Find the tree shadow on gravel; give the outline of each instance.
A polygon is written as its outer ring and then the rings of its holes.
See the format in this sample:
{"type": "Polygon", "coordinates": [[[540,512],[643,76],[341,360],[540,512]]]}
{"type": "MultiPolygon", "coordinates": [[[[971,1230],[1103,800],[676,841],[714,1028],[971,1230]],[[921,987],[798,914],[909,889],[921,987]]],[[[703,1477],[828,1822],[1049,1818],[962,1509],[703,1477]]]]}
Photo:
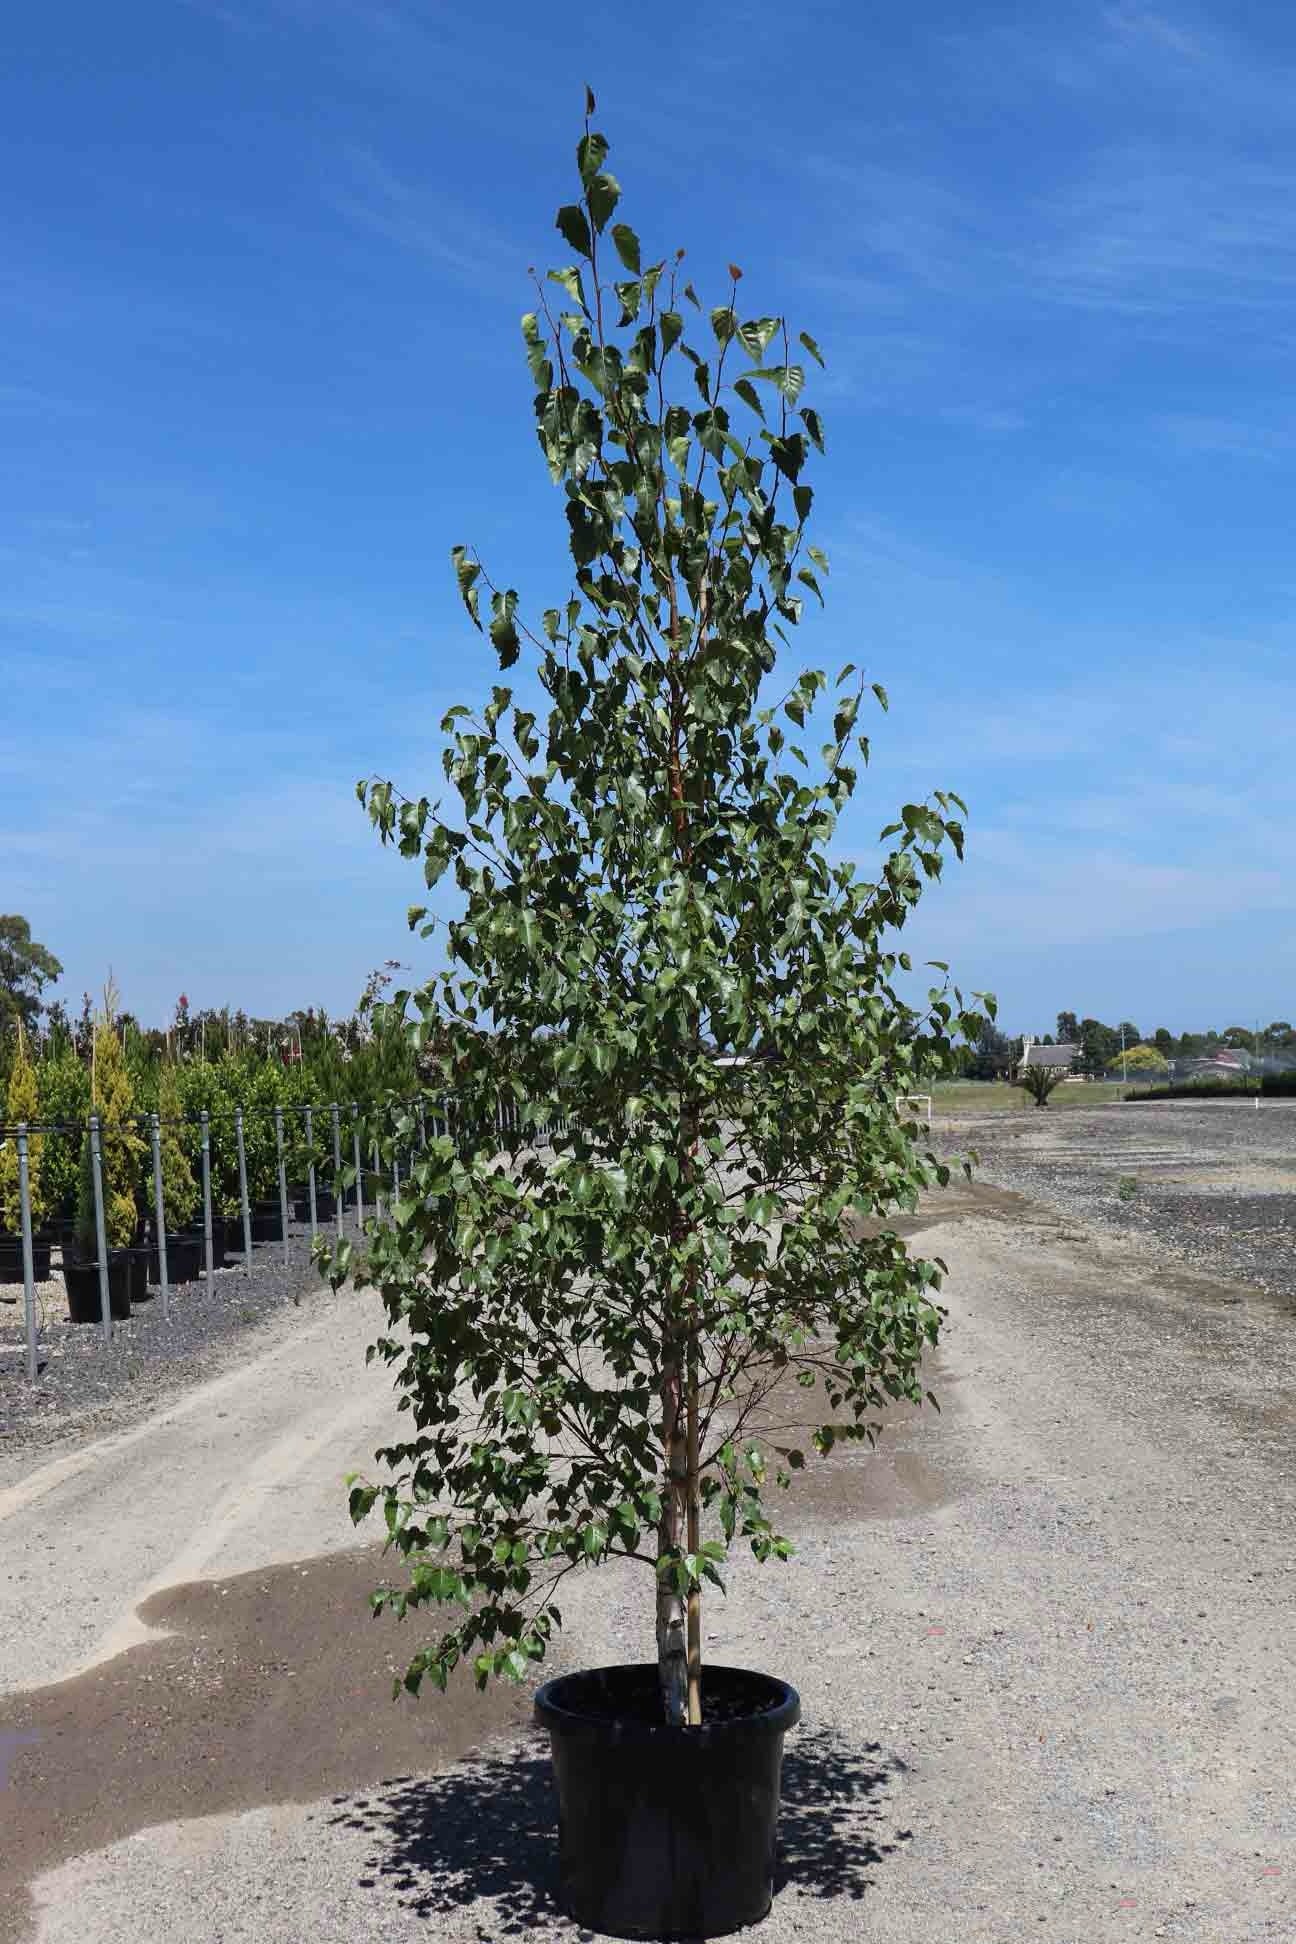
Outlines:
{"type": "MultiPolygon", "coordinates": [[[[406,1910],[426,1919],[488,1901],[494,1905],[492,1934],[515,1936],[545,1923],[562,1923],[557,1862],[557,1810],[547,1740],[538,1735],[423,1779],[400,1777],[365,1795],[334,1798],[336,1812],[328,1821],[368,1833],[374,1840],[361,1886],[394,1888],[406,1910]]],[[[872,1742],[857,1749],[829,1730],[817,1729],[795,1735],[785,1751],[776,1888],[819,1899],[860,1899],[873,1882],[872,1869],[911,1836],[907,1829],[885,1843],[878,1828],[890,1779],[905,1772],[905,1765],[872,1742]]]]}
{"type": "Polygon", "coordinates": [[[776,1893],[790,1885],[811,1897],[860,1899],[873,1882],[870,1870],[912,1837],[909,1830],[900,1831],[894,1841],[881,1842],[878,1826],[884,1810],[887,1783],[908,1771],[900,1758],[886,1756],[877,1742],[855,1747],[828,1729],[810,1729],[797,1734],[787,1745],[783,1765],[778,1857],[775,1878],[776,1893]]]}

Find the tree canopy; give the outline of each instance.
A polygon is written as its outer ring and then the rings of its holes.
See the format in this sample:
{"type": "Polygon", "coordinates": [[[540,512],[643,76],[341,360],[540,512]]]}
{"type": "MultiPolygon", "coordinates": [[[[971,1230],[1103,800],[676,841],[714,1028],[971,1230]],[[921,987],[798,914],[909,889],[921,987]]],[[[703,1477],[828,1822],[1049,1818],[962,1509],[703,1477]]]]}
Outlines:
{"type": "Polygon", "coordinates": [[[0,1031],[19,1020],[29,1033],[36,1027],[41,1010],[43,989],[61,976],[63,968],[52,952],[32,936],[29,920],[17,914],[0,915],[0,1031]]]}

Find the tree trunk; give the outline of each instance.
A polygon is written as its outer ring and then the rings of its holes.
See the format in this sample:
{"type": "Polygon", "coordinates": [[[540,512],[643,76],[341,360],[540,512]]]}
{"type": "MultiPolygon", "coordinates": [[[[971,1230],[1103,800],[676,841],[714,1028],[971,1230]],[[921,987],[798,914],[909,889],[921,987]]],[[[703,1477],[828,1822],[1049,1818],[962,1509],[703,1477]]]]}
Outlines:
{"type": "MultiPolygon", "coordinates": [[[[695,1337],[690,1337],[688,1353],[687,1432],[686,1449],[687,1475],[686,1485],[688,1553],[696,1557],[700,1542],[699,1413],[698,1368],[698,1351],[695,1337]]],[[[701,1692],[701,1590],[695,1584],[688,1594],[687,1619],[688,1716],[689,1725],[700,1726],[702,1719],[701,1692]]]]}
{"type": "MultiPolygon", "coordinates": [[[[682,1374],[678,1343],[670,1338],[663,1346],[661,1389],[664,1471],[661,1521],[658,1530],[658,1561],[679,1554],[686,1521],[688,1458],[684,1419],[682,1374]]],[[[668,1577],[659,1571],[657,1589],[657,1644],[659,1677],[666,1723],[683,1727],[688,1720],[688,1639],[684,1596],[668,1577]]]]}

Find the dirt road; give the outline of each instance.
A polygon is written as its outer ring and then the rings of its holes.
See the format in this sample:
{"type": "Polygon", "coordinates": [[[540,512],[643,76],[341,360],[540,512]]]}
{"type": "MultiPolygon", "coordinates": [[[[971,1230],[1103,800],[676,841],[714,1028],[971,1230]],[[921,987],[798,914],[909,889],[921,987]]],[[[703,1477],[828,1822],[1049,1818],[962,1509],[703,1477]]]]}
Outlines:
{"type": "MultiPolygon", "coordinates": [[[[802,1558],[784,1569],[735,1560],[728,1601],[708,1607],[708,1652],[794,1679],[806,1713],[786,1760],[783,1883],[763,1937],[938,1944],[1038,1938],[1061,1944],[1159,1936],[1231,1944],[1296,1937],[1296,1667],[1296,1338],[1256,1292],[1188,1275],[999,1189],[955,1190],[933,1203],[915,1245],[948,1261],[950,1319],[931,1376],[943,1413],[899,1413],[882,1444],[806,1477],[790,1522],[802,1558]]],[[[413,1645],[411,1634],[363,1613],[382,1564],[346,1521],[341,1482],[395,1426],[386,1371],[362,1363],[377,1317],[372,1299],[345,1293],[265,1355],[113,1439],[63,1455],[0,1493],[0,1755],[8,1754],[8,1787],[0,1790],[0,1936],[51,1944],[389,1939],[576,1937],[551,1905],[552,1806],[524,1698],[460,1694],[393,1706],[385,1677],[413,1645]]],[[[567,1599],[559,1666],[643,1657],[652,1632],[643,1587],[609,1570],[567,1599]]]]}

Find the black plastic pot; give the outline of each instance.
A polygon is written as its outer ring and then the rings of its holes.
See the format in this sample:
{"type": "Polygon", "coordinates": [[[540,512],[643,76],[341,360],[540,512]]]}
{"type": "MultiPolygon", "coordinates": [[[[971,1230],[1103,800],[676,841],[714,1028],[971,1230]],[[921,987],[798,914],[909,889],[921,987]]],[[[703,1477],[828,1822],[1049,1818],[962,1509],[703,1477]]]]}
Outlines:
{"type": "MultiPolygon", "coordinates": [[[[233,1216],[221,1218],[221,1244],[218,1255],[214,1255],[214,1266],[225,1266],[228,1255],[244,1255],[244,1236],[241,1211],[233,1216]]],[[[215,1217],[213,1231],[215,1237],[215,1217]]]]}
{"type": "MultiPolygon", "coordinates": [[[[317,1225],[333,1221],[336,1213],[336,1206],[332,1192],[316,1186],[316,1215],[317,1225]]],[[[310,1218],[309,1188],[298,1194],[293,1206],[294,1217],[300,1223],[308,1225],[310,1218]]]]}
{"type": "MultiPolygon", "coordinates": [[[[213,1270],[224,1267],[230,1238],[234,1235],[236,1226],[213,1213],[212,1224],[212,1256],[213,1270]]],[[[180,1232],[181,1242],[193,1241],[198,1251],[199,1275],[205,1274],[205,1235],[201,1215],[197,1221],[180,1232]]]]}
{"type": "Polygon", "coordinates": [[[703,1726],[677,1729],[663,1724],[656,1666],[631,1665],[584,1671],[546,1683],[536,1694],[536,1719],[549,1732],[559,1808],[562,1899],[577,1924],[605,1934],[636,1938],[707,1938],[725,1935],[765,1917],[772,1901],[783,1735],[801,1716],[797,1691],[775,1678],[741,1670],[707,1666],[703,1672],[703,1726]]]}
{"type": "MultiPolygon", "coordinates": [[[[72,1323],[99,1323],[101,1318],[98,1260],[81,1261],[65,1253],[64,1275],[68,1298],[69,1316],[72,1323]]],[[[125,1252],[109,1250],[108,1258],[109,1309],[111,1317],[123,1321],[131,1315],[129,1258],[125,1252]]]]}
{"type": "Polygon", "coordinates": [[[278,1199],[271,1201],[256,1201],[251,1204],[251,1231],[253,1244],[283,1240],[282,1211],[278,1199]]]}
{"type": "MultiPolygon", "coordinates": [[[[0,1284],[21,1284],[24,1279],[22,1235],[0,1234],[0,1284]]],[[[33,1279],[37,1282],[48,1281],[50,1274],[50,1243],[47,1239],[33,1237],[33,1279]]]]}
{"type": "MultiPolygon", "coordinates": [[[[173,1286],[197,1280],[204,1271],[203,1237],[188,1233],[168,1233],[166,1238],[168,1281],[173,1286]]],[[[155,1245],[149,1249],[149,1280],[157,1285],[161,1280],[159,1254],[155,1245]]]]}
{"type": "Polygon", "coordinates": [[[149,1287],[150,1251],[147,1246],[133,1246],[123,1252],[128,1257],[130,1299],[133,1306],[150,1300],[152,1293],[149,1287]]]}

